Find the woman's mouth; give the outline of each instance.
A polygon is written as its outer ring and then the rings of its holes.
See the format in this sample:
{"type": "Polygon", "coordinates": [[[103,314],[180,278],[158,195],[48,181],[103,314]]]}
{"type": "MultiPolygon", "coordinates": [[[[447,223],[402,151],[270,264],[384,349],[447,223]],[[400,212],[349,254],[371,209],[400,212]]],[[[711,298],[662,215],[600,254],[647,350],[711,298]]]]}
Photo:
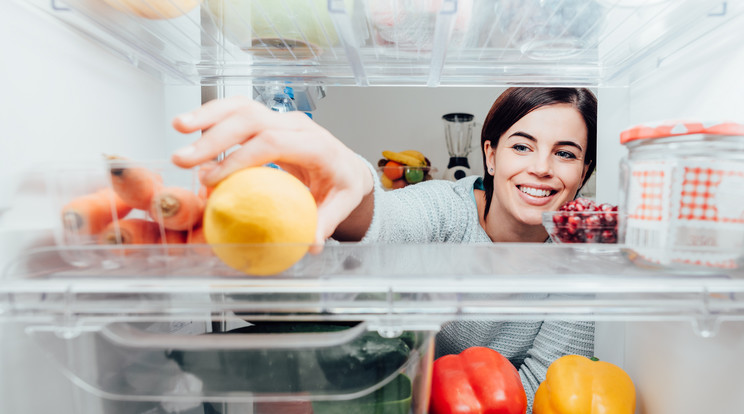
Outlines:
{"type": "Polygon", "coordinates": [[[551,196],[557,192],[556,190],[544,189],[537,188],[521,185],[517,186],[520,191],[524,193],[533,197],[537,197],[539,198],[551,196]]]}

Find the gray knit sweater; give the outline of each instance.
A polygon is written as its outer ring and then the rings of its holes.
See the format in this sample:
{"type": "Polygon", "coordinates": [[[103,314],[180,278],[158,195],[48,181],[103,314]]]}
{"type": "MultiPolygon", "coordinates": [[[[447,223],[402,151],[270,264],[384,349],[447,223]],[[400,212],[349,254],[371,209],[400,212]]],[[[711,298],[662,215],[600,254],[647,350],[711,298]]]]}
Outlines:
{"type": "MultiPolygon", "coordinates": [[[[374,191],[374,212],[371,224],[362,242],[429,243],[491,243],[489,236],[480,225],[473,193],[474,185],[479,177],[471,176],[455,182],[434,180],[421,183],[393,191],[385,191],[377,184],[374,191]]],[[[544,380],[548,366],[556,359],[566,354],[593,355],[594,323],[589,321],[482,321],[456,320],[445,324],[436,339],[437,357],[446,354],[458,353],[470,346],[485,346],[496,350],[506,357],[518,368],[528,399],[530,413],[535,392],[540,383],[544,380]]]]}

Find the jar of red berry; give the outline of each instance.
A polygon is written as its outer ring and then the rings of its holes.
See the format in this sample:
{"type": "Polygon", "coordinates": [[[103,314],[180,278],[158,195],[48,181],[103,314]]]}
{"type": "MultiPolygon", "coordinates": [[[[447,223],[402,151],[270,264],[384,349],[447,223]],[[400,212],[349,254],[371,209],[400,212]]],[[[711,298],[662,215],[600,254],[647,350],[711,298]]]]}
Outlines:
{"type": "Polygon", "coordinates": [[[737,267],[737,262],[744,248],[744,124],[729,122],[708,123],[683,121],[674,121],[634,126],[622,132],[619,138],[629,151],[621,165],[621,182],[620,207],[625,213],[625,219],[619,233],[624,243],[643,259],[662,265],[699,265],[728,268],[737,267]]]}

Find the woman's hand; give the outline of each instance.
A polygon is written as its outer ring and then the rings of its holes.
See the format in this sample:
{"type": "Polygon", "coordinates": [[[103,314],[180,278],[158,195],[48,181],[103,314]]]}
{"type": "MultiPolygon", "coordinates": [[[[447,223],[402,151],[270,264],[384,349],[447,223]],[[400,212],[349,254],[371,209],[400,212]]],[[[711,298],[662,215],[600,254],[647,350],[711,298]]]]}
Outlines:
{"type": "MultiPolygon", "coordinates": [[[[344,225],[358,230],[360,223],[350,223],[346,219],[361,205],[363,200],[368,200],[373,188],[372,176],[366,164],[352,151],[332,135],[301,112],[278,113],[270,110],[260,103],[244,97],[233,97],[227,99],[210,101],[194,111],[176,117],[173,121],[174,128],[184,134],[202,130],[202,137],[190,145],[175,152],[171,160],[180,167],[189,168],[213,161],[218,155],[238,146],[219,163],[208,164],[200,172],[200,179],[205,186],[213,186],[232,173],[244,168],[273,162],[305,183],[313,195],[318,206],[318,229],[315,243],[321,244],[336,231],[338,225],[345,221],[344,225]]],[[[371,208],[364,208],[360,218],[359,210],[353,216],[353,220],[361,223],[361,227],[365,232],[371,217],[371,208]]]]}

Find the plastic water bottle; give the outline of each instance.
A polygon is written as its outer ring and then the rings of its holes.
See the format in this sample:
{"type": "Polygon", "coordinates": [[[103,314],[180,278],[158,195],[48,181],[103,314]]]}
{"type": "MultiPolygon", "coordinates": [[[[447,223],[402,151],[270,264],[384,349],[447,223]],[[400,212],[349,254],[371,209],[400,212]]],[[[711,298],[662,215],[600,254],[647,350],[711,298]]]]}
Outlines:
{"type": "Polygon", "coordinates": [[[279,112],[285,112],[296,111],[297,109],[296,105],[293,99],[293,92],[291,87],[284,87],[282,88],[276,88],[271,91],[267,101],[267,105],[271,110],[279,112]]]}

